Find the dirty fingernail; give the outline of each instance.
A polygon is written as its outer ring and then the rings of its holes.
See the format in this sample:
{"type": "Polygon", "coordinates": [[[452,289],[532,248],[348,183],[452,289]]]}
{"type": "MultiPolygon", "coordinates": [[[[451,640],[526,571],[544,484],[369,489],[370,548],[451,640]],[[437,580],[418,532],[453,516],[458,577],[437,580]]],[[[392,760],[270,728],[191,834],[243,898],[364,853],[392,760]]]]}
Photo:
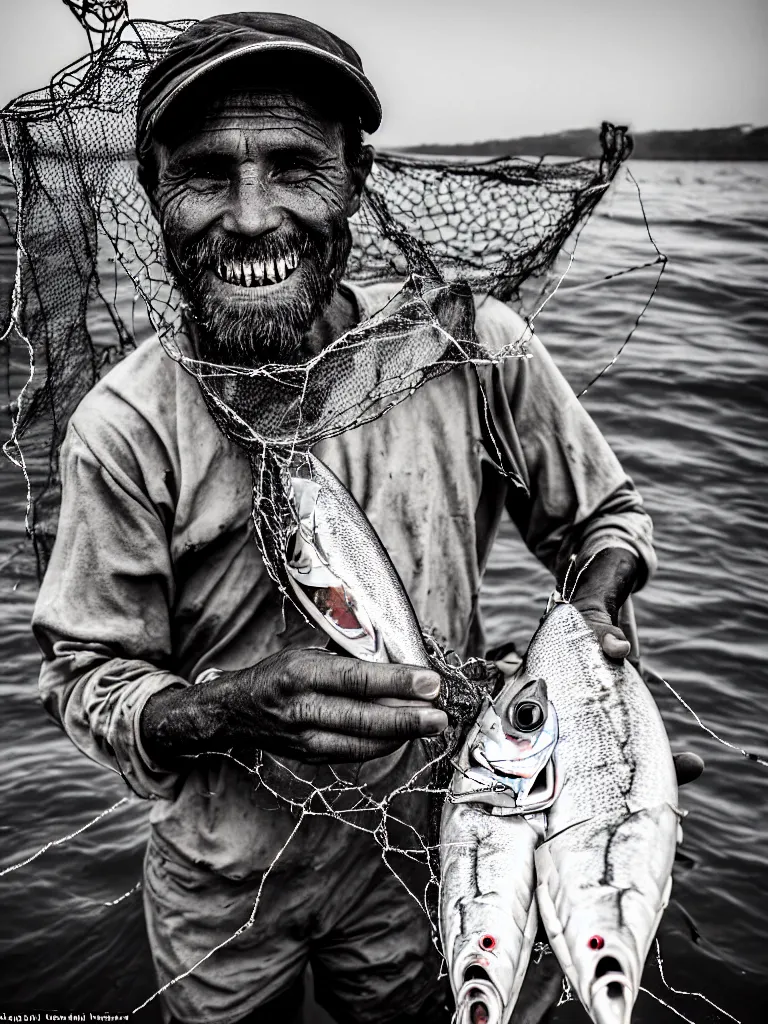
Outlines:
{"type": "Polygon", "coordinates": [[[611,634],[607,634],[603,639],[603,649],[608,656],[616,658],[623,658],[630,652],[630,643],[626,640],[621,640],[611,634]]]}
{"type": "Polygon", "coordinates": [[[414,691],[417,696],[427,699],[433,699],[438,696],[440,689],[440,678],[435,672],[424,672],[418,674],[414,680],[414,691]]]}
{"type": "Polygon", "coordinates": [[[424,733],[427,735],[437,735],[444,731],[448,725],[447,717],[444,712],[435,710],[426,713],[423,718],[424,733]]]}

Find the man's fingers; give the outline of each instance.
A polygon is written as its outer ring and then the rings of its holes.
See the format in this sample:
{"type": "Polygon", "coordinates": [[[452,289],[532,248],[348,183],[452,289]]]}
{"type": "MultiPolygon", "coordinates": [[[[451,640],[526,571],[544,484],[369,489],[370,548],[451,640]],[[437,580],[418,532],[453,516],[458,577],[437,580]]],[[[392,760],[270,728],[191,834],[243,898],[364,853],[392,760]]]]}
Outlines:
{"type": "Polygon", "coordinates": [[[674,764],[677,777],[677,782],[679,786],[684,785],[697,779],[701,775],[704,770],[704,763],[701,757],[692,752],[683,752],[673,755],[674,764]]]}
{"type": "Polygon", "coordinates": [[[619,627],[599,619],[588,614],[584,614],[585,620],[597,636],[604,654],[612,660],[621,661],[625,659],[630,652],[631,646],[623,632],[619,627]]]}
{"type": "Polygon", "coordinates": [[[319,730],[311,734],[301,760],[311,763],[338,763],[357,763],[385,756],[397,750],[402,744],[402,740],[382,740],[342,735],[335,732],[319,730]]]}
{"type": "Polygon", "coordinates": [[[438,696],[440,688],[440,676],[432,670],[412,666],[365,662],[352,658],[313,652],[318,656],[313,660],[311,688],[318,692],[368,699],[391,697],[406,699],[433,700],[438,696]]]}
{"type": "Polygon", "coordinates": [[[581,612],[584,619],[591,628],[600,642],[601,648],[606,657],[618,661],[624,660],[629,654],[631,650],[631,644],[619,626],[615,624],[606,608],[598,605],[583,604],[576,600],[573,605],[581,612]]]}
{"type": "Polygon", "coordinates": [[[631,646],[628,640],[621,634],[606,631],[601,639],[601,646],[606,656],[613,660],[622,660],[628,656],[631,646]]]}
{"type": "Polygon", "coordinates": [[[381,697],[376,697],[375,702],[381,705],[390,707],[409,706],[417,706],[432,707],[432,701],[415,698],[381,697]]]}
{"type": "Polygon", "coordinates": [[[448,727],[447,714],[428,705],[400,705],[395,707],[385,706],[378,703],[317,694],[302,706],[303,723],[307,729],[317,728],[351,736],[379,739],[397,739],[401,741],[412,738],[438,735],[448,727]]]}

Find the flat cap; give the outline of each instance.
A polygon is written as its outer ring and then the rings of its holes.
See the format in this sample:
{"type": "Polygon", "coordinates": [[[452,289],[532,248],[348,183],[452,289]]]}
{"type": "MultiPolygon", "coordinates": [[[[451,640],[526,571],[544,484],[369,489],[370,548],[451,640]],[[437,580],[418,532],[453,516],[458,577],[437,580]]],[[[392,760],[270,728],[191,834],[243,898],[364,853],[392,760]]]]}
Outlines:
{"type": "Polygon", "coordinates": [[[315,62],[318,69],[343,80],[350,86],[350,103],[357,108],[362,128],[369,133],[377,130],[381,121],[381,106],[373,86],[365,75],[360,57],[350,45],[334,34],[309,21],[286,14],[258,12],[243,12],[215,16],[196,22],[174,39],[166,53],[149,72],[140,90],[137,114],[137,149],[142,149],[160,118],[174,100],[188,87],[227,62],[246,58],[257,59],[260,54],[286,53],[315,62]]]}

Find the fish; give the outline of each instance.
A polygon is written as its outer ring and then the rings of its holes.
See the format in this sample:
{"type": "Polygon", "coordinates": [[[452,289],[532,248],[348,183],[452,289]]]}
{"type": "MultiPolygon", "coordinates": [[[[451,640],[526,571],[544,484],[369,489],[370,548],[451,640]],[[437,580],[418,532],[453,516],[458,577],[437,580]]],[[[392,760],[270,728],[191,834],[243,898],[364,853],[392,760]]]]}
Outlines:
{"type": "Polygon", "coordinates": [[[629,662],[613,663],[603,655],[596,635],[573,605],[555,600],[534,635],[522,665],[494,699],[487,698],[459,756],[441,821],[441,934],[460,1024],[505,1024],[511,1017],[532,949],[531,921],[538,916],[568,981],[595,1024],[629,1024],[645,959],[670,895],[672,866],[681,833],[674,765],[662,718],[641,677],[629,662]],[[470,963],[468,977],[464,951],[479,937],[502,929],[502,946],[510,951],[508,962],[470,963]],[[474,916],[461,912],[461,886],[474,916]],[[481,889],[476,878],[494,879],[481,889]],[[529,907],[523,930],[521,908],[529,907]]]}
{"type": "Polygon", "coordinates": [[[543,837],[546,820],[543,813],[532,810],[543,800],[541,787],[532,792],[539,774],[546,780],[558,728],[542,682],[514,676],[494,702],[487,696],[460,753],[442,811],[440,830],[441,877],[439,919],[441,941],[456,1005],[456,1024],[506,1024],[512,1015],[528,965],[539,924],[535,898],[535,849],[543,837]],[[520,813],[525,806],[531,813],[520,813]]]}
{"type": "Polygon", "coordinates": [[[555,794],[555,778],[552,760],[558,738],[558,721],[555,709],[548,699],[546,682],[542,679],[531,678],[524,672],[518,672],[507,683],[496,698],[484,697],[476,722],[468,733],[451,786],[450,795],[454,802],[478,802],[489,807],[491,813],[522,813],[533,814],[550,806],[555,794]]]}
{"type": "Polygon", "coordinates": [[[658,707],[641,677],[629,661],[613,662],[605,657],[594,632],[572,604],[556,602],[535,635],[525,659],[526,672],[546,679],[548,696],[558,715],[559,737],[553,754],[557,793],[547,813],[546,833],[535,853],[537,906],[550,944],[572,988],[595,1024],[629,1024],[639,989],[643,966],[670,896],[675,848],[682,839],[676,775],[668,738],[658,707]]]}
{"type": "MultiPolygon", "coordinates": [[[[439,929],[457,1007],[457,1024],[506,1024],[511,1018],[532,951],[539,917],[566,977],[595,1024],[629,1024],[647,954],[670,895],[672,864],[681,833],[674,766],[664,726],[651,694],[630,662],[612,663],[603,654],[596,636],[574,606],[558,599],[551,604],[529,646],[522,666],[494,698],[486,695],[461,750],[440,819],[441,883],[439,929]]],[[[290,468],[288,490],[294,520],[285,551],[285,571],[298,605],[345,651],[364,660],[432,667],[418,620],[400,578],[376,532],[353,497],[328,467],[310,453],[290,468]]]]}
{"type": "Polygon", "coordinates": [[[402,581],[376,531],[351,493],[320,459],[309,452],[290,467],[288,491],[294,522],[285,552],[285,570],[294,596],[304,612],[344,650],[365,661],[403,664],[428,668],[430,663],[419,622],[402,581]]]}
{"type": "Polygon", "coordinates": [[[445,801],[441,821],[441,879],[439,921],[442,947],[456,1004],[456,1024],[485,1024],[509,1021],[525,975],[537,931],[538,919],[535,898],[534,850],[541,837],[544,816],[503,816],[487,813],[474,803],[454,803],[445,801]]]}

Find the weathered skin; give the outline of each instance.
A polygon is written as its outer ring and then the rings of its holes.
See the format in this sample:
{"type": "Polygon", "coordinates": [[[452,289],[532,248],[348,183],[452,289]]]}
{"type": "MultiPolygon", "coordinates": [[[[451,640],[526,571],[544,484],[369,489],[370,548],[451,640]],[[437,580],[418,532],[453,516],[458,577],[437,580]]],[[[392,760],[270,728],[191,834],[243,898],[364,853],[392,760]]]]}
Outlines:
{"type": "Polygon", "coordinates": [[[540,914],[552,948],[575,991],[596,1024],[629,1024],[643,965],[669,895],[675,847],[680,835],[676,775],[666,732],[653,698],[631,663],[612,663],[602,654],[597,638],[573,605],[556,604],[535,635],[526,657],[526,671],[546,679],[548,695],[558,714],[559,738],[554,757],[560,791],[547,815],[546,838],[536,851],[537,897],[540,914]]]}
{"type": "Polygon", "coordinates": [[[292,475],[291,482],[299,525],[293,550],[287,560],[288,575],[296,595],[307,613],[343,648],[361,659],[429,667],[429,661],[418,622],[402,582],[378,536],[354,498],[327,466],[310,454],[305,472],[292,475]],[[331,594],[324,605],[323,594],[331,594]]]}
{"type": "Polygon", "coordinates": [[[534,849],[541,837],[544,816],[500,816],[471,803],[445,802],[441,825],[441,869],[440,932],[457,1008],[456,1024],[506,1024],[511,1017],[529,961],[538,922],[534,897],[534,849]]]}

